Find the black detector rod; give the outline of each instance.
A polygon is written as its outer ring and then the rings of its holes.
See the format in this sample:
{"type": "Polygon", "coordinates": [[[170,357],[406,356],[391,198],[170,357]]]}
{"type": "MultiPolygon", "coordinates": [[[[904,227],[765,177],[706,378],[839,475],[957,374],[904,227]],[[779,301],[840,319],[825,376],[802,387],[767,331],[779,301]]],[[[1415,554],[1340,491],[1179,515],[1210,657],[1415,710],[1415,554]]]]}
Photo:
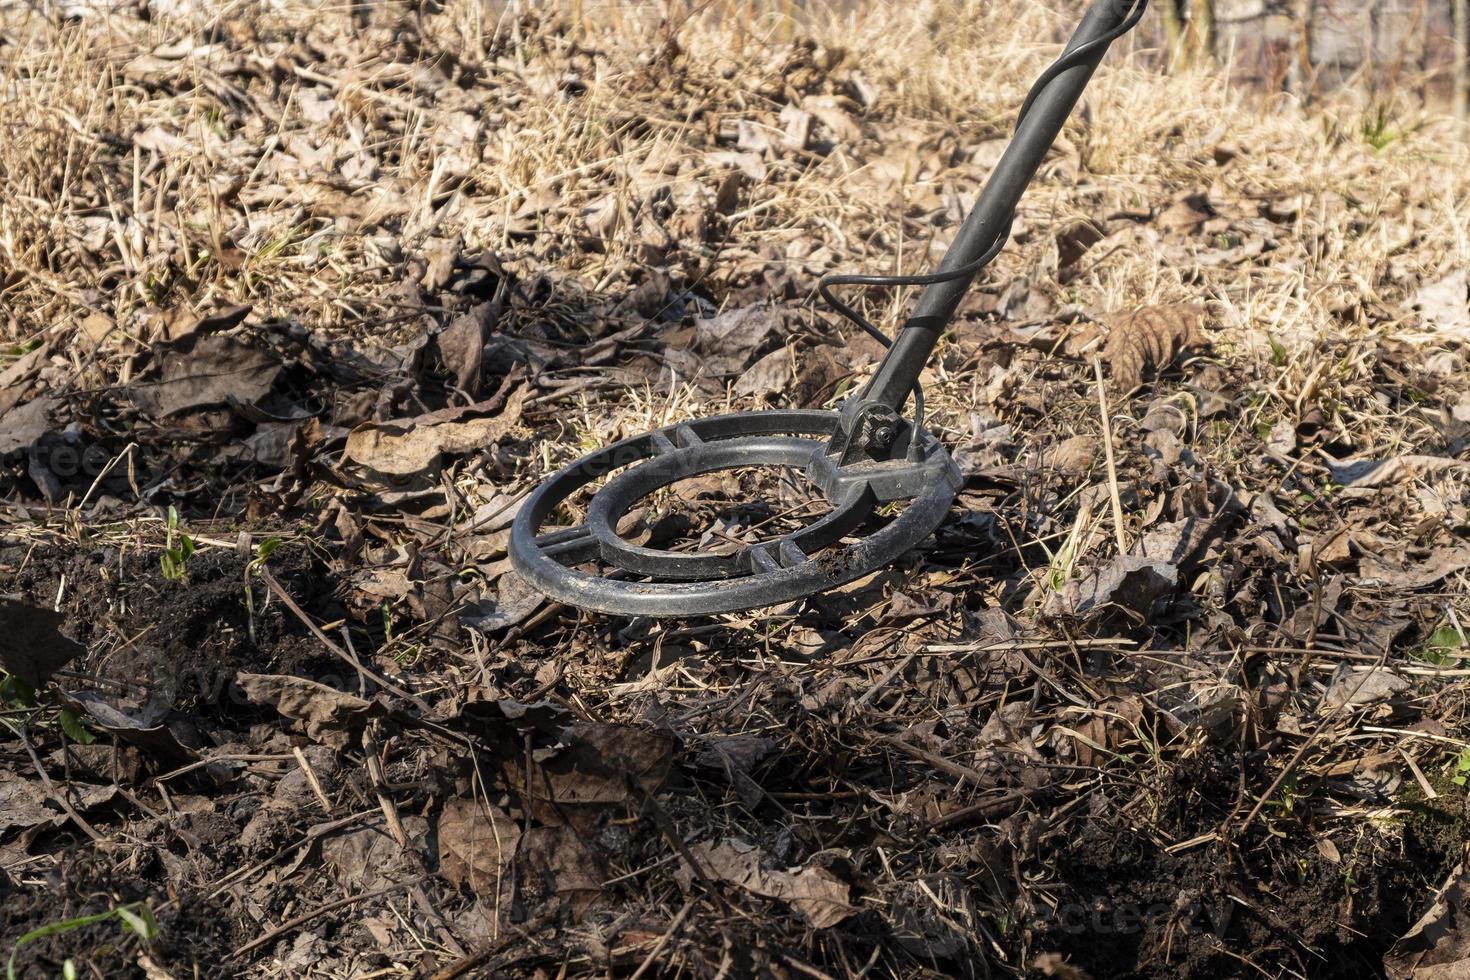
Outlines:
{"type": "Polygon", "coordinates": [[[935,273],[923,277],[833,277],[851,283],[871,285],[927,285],[880,367],[858,397],[901,410],[939,338],[977,274],[1004,245],[1016,207],[1111,44],[1139,22],[1147,0],[1095,0],[1056,63],[1038,79],[1022,109],[1014,136],[935,273]]]}

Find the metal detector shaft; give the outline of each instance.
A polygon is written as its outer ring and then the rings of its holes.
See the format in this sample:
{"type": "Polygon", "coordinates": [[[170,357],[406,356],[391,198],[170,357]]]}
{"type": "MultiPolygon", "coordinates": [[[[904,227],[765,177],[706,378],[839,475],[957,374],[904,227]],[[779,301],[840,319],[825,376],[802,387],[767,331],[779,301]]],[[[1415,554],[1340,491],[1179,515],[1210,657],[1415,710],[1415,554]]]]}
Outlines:
{"type": "MultiPolygon", "coordinates": [[[[995,168],[937,270],[940,274],[975,264],[1007,233],[1013,212],[1112,42],[1140,12],[1141,0],[1096,0],[1066,46],[1062,59],[1085,47],[1087,51],[1045,83],[1025,110],[1010,144],[995,168]]],[[[942,332],[973,281],[978,268],[969,274],[927,286],[873,378],[859,396],[863,401],[901,410],[942,332]]]]}

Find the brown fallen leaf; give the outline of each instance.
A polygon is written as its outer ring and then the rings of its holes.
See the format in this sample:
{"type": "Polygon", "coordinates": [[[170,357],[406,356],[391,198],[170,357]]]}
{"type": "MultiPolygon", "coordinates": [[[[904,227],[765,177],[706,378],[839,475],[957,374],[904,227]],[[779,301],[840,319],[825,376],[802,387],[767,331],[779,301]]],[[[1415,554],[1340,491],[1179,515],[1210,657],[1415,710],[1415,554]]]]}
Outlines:
{"type": "Polygon", "coordinates": [[[247,304],[226,307],[204,316],[195,316],[183,305],[163,317],[164,338],[173,343],[192,336],[224,332],[242,323],[252,310],[252,306],[247,304]]]}
{"type": "Polygon", "coordinates": [[[1144,616],[1156,600],[1173,591],[1178,582],[1178,567],[1162,560],[1132,555],[1116,556],[1102,566],[1066,584],[1061,592],[1053,594],[1046,606],[1046,614],[1087,620],[1102,615],[1108,608],[1121,608],[1144,616]]]}
{"type": "Polygon", "coordinates": [[[328,836],[321,843],[321,861],[334,871],[338,881],[356,892],[370,891],[415,877],[418,873],[409,856],[418,857],[428,833],[428,822],[422,817],[410,815],[401,818],[400,823],[412,848],[406,853],[381,820],[370,826],[328,836]]]}
{"type": "Polygon", "coordinates": [[[1103,318],[1109,329],[1102,357],[1109,366],[1115,383],[1122,391],[1129,392],[1141,385],[1146,371],[1163,368],[1182,350],[1205,341],[1204,328],[1206,309],[1201,304],[1170,304],[1142,307],[1131,311],[1109,314],[1103,318]]]}
{"type": "Polygon", "coordinates": [[[495,302],[486,302],[457,317],[432,340],[443,366],[454,374],[457,386],[473,398],[479,398],[481,391],[481,376],[485,341],[501,314],[503,306],[495,302]]]}
{"type": "Polygon", "coordinates": [[[1159,230],[1179,234],[1192,234],[1217,213],[1209,199],[1208,193],[1203,191],[1187,191],[1176,196],[1169,206],[1161,210],[1155,219],[1155,225],[1159,230]]]}
{"type": "Polygon", "coordinates": [[[1331,712],[1346,707],[1357,708],[1388,700],[1411,687],[1409,681],[1386,668],[1376,668],[1366,672],[1339,671],[1323,697],[1321,708],[1323,712],[1331,712]]]}
{"type": "Polygon", "coordinates": [[[1057,231],[1055,236],[1058,252],[1058,273],[1068,273],[1091,248],[1107,236],[1106,228],[1091,219],[1083,218],[1057,231]]]}
{"type": "MultiPolygon", "coordinates": [[[[61,808],[51,806],[45,787],[40,781],[24,780],[9,772],[0,771],[0,839],[17,828],[24,830],[44,825],[60,826],[70,819],[61,808]]],[[[61,790],[76,811],[85,812],[107,804],[116,798],[119,789],[114,785],[108,786],[70,782],[61,790]]]]}
{"type": "Polygon", "coordinates": [[[1390,980],[1463,980],[1470,975],[1470,871],[1470,845],[1466,845],[1466,851],[1461,861],[1435,893],[1429,908],[1409,930],[1398,940],[1384,957],[1384,968],[1390,980]]]}
{"type": "Polygon", "coordinates": [[[40,784],[21,779],[6,771],[0,771],[0,838],[4,838],[10,831],[17,828],[24,829],[54,820],[61,814],[45,805],[45,794],[40,784]]]}
{"type": "Polygon", "coordinates": [[[454,798],[445,803],[438,822],[437,837],[439,843],[441,872],[451,883],[468,887],[473,893],[495,895],[507,877],[521,837],[521,827],[498,807],[480,800],[454,798]]]}
{"type": "Polygon", "coordinates": [[[1060,980],[1091,980],[1091,975],[1084,970],[1074,966],[1062,955],[1057,953],[1043,953],[1035,957],[1032,963],[1032,969],[1043,976],[1060,980]]]}
{"type": "Polygon", "coordinates": [[[401,477],[427,472],[438,463],[441,455],[464,453],[484,448],[511,433],[518,426],[529,388],[522,386],[507,394],[504,389],[489,399],[466,407],[447,409],[393,422],[369,423],[354,428],[347,436],[344,458],[381,473],[401,477]]]}
{"type": "Polygon", "coordinates": [[[42,685],[58,670],[74,659],[86,652],[86,648],[59,631],[64,619],[61,613],[29,604],[12,597],[0,597],[0,666],[34,688],[42,685]]]}
{"type": "Polygon", "coordinates": [[[735,395],[751,395],[763,397],[789,390],[795,377],[792,365],[792,350],[781,348],[766,355],[758,360],[745,371],[734,384],[735,395]]]}
{"type": "Polygon", "coordinates": [[[578,722],[570,724],[560,734],[558,745],[531,752],[532,776],[526,779],[524,754],[518,752],[507,759],[506,775],[509,785],[528,787],[533,816],[544,824],[558,825],[569,821],[585,827],[606,807],[625,804],[656,791],[667,777],[673,758],[673,739],[665,734],[624,725],[578,722]]]}
{"type": "Polygon", "coordinates": [[[168,711],[165,707],[135,712],[125,711],[101,695],[88,691],[65,691],[60,694],[61,699],[73,709],[85,712],[98,727],[154,757],[178,764],[186,763],[197,758],[197,752],[183,743],[165,721],[168,711]]]}
{"type": "Polygon", "coordinates": [[[8,427],[11,420],[11,410],[28,396],[33,385],[33,379],[49,355],[51,346],[44,344],[25,354],[0,371],[0,416],[4,416],[8,427]]]}
{"type": "Polygon", "coordinates": [[[1078,476],[1087,474],[1098,449],[1099,441],[1094,435],[1074,435],[1048,448],[1043,455],[1042,464],[1044,468],[1054,470],[1066,475],[1078,476]]]}
{"type": "Polygon", "coordinates": [[[503,629],[518,625],[526,620],[546,602],[546,596],[532,587],[514,569],[507,569],[497,578],[494,598],[485,597],[459,615],[460,624],[487,632],[503,629]]]}
{"type": "Polygon", "coordinates": [[[131,384],[127,390],[129,396],[139,409],[153,419],[161,419],[187,410],[224,405],[232,401],[248,405],[253,404],[268,394],[284,365],[270,352],[256,348],[237,338],[223,334],[192,335],[178,344],[155,350],[155,372],[131,384]]]}
{"type": "Polygon", "coordinates": [[[282,715],[304,723],[307,735],[315,741],[340,750],[358,743],[368,719],[383,715],[386,711],[379,702],[365,700],[316,682],[294,676],[241,673],[236,675],[236,681],[250,700],[259,704],[271,705],[282,715]]]}
{"type": "Polygon", "coordinates": [[[1439,548],[1426,559],[1400,565],[1393,563],[1385,557],[1364,556],[1359,563],[1360,580],[1363,584],[1406,590],[1425,588],[1447,577],[1470,567],[1470,542],[1456,547],[1439,548]]]}
{"type": "Polygon", "coordinates": [[[1333,480],[1350,490],[1370,489],[1415,480],[1454,477],[1470,477],[1470,461],[1448,457],[1410,454],[1402,456],[1380,459],[1347,459],[1327,464],[1333,480]]]}
{"type": "MultiPolygon", "coordinates": [[[[758,895],[783,901],[804,915],[814,928],[826,928],[837,924],[858,911],[850,903],[850,886],[826,868],[811,866],[795,870],[768,870],[762,867],[763,852],[754,845],[733,838],[716,842],[702,842],[691,847],[690,854],[706,874],[758,895]]],[[[686,884],[693,880],[695,872],[685,864],[677,875],[686,884]]]]}
{"type": "Polygon", "coordinates": [[[758,305],[727,310],[714,317],[695,321],[694,347],[709,374],[724,375],[737,373],[749,363],[754,355],[781,325],[781,317],[771,306],[758,305]]]}
{"type": "Polygon", "coordinates": [[[1098,766],[1106,763],[1110,753],[1126,743],[1136,739],[1143,719],[1143,708],[1140,699],[1135,696],[1124,699],[1109,699],[1098,705],[1097,712],[1077,728],[1076,750],[1078,764],[1085,766],[1098,766]]]}
{"type": "Polygon", "coordinates": [[[6,411],[4,417],[4,426],[0,430],[0,456],[27,451],[48,432],[53,430],[52,413],[60,404],[57,398],[41,397],[6,411]]]}
{"type": "Polygon", "coordinates": [[[605,875],[603,861],[581,832],[571,827],[535,827],[521,836],[516,856],[519,897],[531,905],[551,899],[558,900],[566,917],[573,922],[580,920],[602,894],[605,875]]]}
{"type": "Polygon", "coordinates": [[[1420,289],[1413,298],[1412,305],[1418,309],[1431,332],[1462,340],[1470,336],[1470,272],[1460,269],[1441,279],[1420,289]]]}

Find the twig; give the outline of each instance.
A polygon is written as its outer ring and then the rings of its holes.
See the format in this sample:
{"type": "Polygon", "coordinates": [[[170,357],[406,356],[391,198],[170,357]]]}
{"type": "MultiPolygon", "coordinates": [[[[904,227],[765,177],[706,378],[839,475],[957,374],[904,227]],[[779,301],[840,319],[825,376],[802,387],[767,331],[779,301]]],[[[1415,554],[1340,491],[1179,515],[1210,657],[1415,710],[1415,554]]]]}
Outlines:
{"type": "MultiPolygon", "coordinates": [[[[318,839],[327,834],[358,822],[378,812],[374,810],[367,810],[309,828],[303,838],[279,849],[267,858],[252,865],[232,871],[219,881],[213,890],[202,899],[207,903],[225,892],[234,882],[248,878],[279,860],[289,851],[305,846],[309,847],[318,839]]],[[[183,899],[176,897],[166,902],[165,906],[178,906],[183,899]]]]}
{"type": "Polygon", "coordinates": [[[830,975],[797,959],[783,952],[780,957],[791,967],[801,973],[819,980],[835,980],[830,975]]]}
{"type": "Polygon", "coordinates": [[[940,816],[919,826],[918,831],[922,833],[963,822],[975,817],[987,817],[994,813],[1004,811],[1012,804],[1024,802],[1032,796],[1034,791],[1018,790],[1008,792],[998,797],[962,808],[940,816]]]}
{"type": "Polygon", "coordinates": [[[727,915],[734,913],[715,882],[690,850],[670,818],[658,803],[655,797],[635,781],[629,777],[629,785],[642,797],[649,812],[664,837],[690,867],[710,895],[727,915]]]}
{"type": "Polygon", "coordinates": [[[681,926],[689,913],[698,903],[700,896],[695,896],[686,902],[674,918],[665,932],[658,938],[649,952],[638,968],[629,980],[639,980],[654,962],[658,955],[681,926]]]}
{"type": "Polygon", "coordinates": [[[872,700],[875,694],[885,686],[895,677],[908,667],[916,658],[916,654],[909,654],[886,672],[854,703],[858,705],[865,705],[872,700]]]}
{"type": "Polygon", "coordinates": [[[297,916],[272,929],[256,939],[234,950],[230,955],[231,959],[241,956],[320,916],[344,907],[374,899],[392,893],[409,889],[421,883],[431,876],[425,875],[408,881],[402,882],[369,892],[340,899],[297,916]]]}
{"type": "Polygon", "coordinates": [[[103,846],[108,842],[95,828],[76,811],[62,793],[58,791],[46,770],[24,728],[5,721],[4,725],[15,733],[27,752],[48,796],[60,805],[70,819],[96,843],[103,846]]]}
{"type": "Polygon", "coordinates": [[[293,746],[292,753],[306,777],[310,786],[321,805],[324,812],[330,815],[332,809],[332,805],[302,749],[298,746],[293,746]]]}
{"type": "Polygon", "coordinates": [[[1110,499],[1118,551],[1119,555],[1127,553],[1127,546],[1111,429],[1110,417],[1105,388],[1100,357],[1094,353],[1092,360],[1096,381],[1107,471],[1109,483],[1110,499]]]}
{"type": "Polygon", "coordinates": [[[404,852],[411,851],[409,839],[400,819],[396,804],[388,793],[386,777],[379,754],[379,746],[372,732],[372,723],[364,730],[362,736],[362,746],[368,774],[391,836],[404,852]]]}
{"type": "MultiPolygon", "coordinates": [[[[427,872],[422,856],[413,846],[403,825],[396,803],[390,795],[380,753],[380,747],[375,734],[380,722],[375,719],[364,730],[362,738],[365,765],[388,830],[402,852],[419,871],[427,872]]],[[[410,890],[410,897],[431,922],[444,945],[456,955],[463,957],[467,952],[454,936],[447,923],[419,884],[415,883],[410,890]]]]}
{"type": "Polygon", "coordinates": [[[428,705],[421,699],[370,670],[354,657],[350,655],[325,634],[284,589],[265,566],[261,565],[258,570],[268,587],[313,635],[334,654],[384,689],[409,701],[426,714],[430,712],[428,705]]]}
{"type": "Polygon", "coordinates": [[[883,736],[880,741],[916,759],[927,762],[936,768],[951,775],[967,779],[982,787],[986,781],[984,775],[972,768],[961,765],[936,754],[907,742],[897,736],[883,736]]]}
{"type": "MultiPolygon", "coordinates": [[[[1330,723],[1350,705],[1352,698],[1374,672],[1370,670],[1365,672],[1357,684],[1336,707],[1321,719],[1310,735],[1298,749],[1262,795],[1237,829],[1242,833],[1251,824],[1279,788],[1296,768],[1330,723]]],[[[1386,660],[1386,653],[1379,656],[1379,668],[1386,660]]],[[[1221,836],[1225,836],[1226,828],[1222,827],[1221,836]]]]}

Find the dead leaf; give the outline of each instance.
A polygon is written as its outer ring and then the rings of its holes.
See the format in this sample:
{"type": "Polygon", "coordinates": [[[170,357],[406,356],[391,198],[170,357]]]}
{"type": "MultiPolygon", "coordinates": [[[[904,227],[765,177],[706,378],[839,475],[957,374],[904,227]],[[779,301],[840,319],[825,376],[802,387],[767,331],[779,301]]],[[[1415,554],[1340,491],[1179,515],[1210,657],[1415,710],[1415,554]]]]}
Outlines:
{"type": "Polygon", "coordinates": [[[795,377],[792,366],[792,352],[786,348],[781,348],[766,355],[757,361],[741,375],[734,385],[734,394],[739,395],[763,396],[789,391],[795,377]]]}
{"type": "Polygon", "coordinates": [[[463,625],[487,632],[513,627],[525,621],[545,603],[547,596],[530,586],[514,569],[508,569],[496,579],[496,590],[494,599],[482,598],[479,603],[468,608],[459,615],[459,621],[463,625]]]}
{"type": "Polygon", "coordinates": [[[1115,383],[1122,391],[1130,392],[1141,384],[1147,371],[1164,367],[1182,350],[1205,341],[1203,326],[1207,310],[1200,304],[1172,304],[1144,307],[1123,313],[1111,314],[1103,318],[1110,329],[1101,358],[1108,364],[1115,383]]]}
{"type": "Polygon", "coordinates": [[[1409,930],[1398,940],[1384,957],[1384,966],[1390,980],[1465,980],[1470,977],[1470,876],[1467,872],[1467,858],[1463,856],[1461,862],[1438,889],[1429,908],[1409,930]]]}
{"type": "Polygon", "coordinates": [[[749,735],[735,735],[711,739],[705,748],[696,755],[694,760],[697,765],[731,774],[738,772],[748,772],[774,749],[776,743],[770,737],[749,735]]]}
{"type": "Polygon", "coordinates": [[[468,887],[473,893],[494,895],[507,877],[521,837],[521,827],[498,807],[481,800],[455,798],[446,802],[439,818],[437,835],[440,851],[440,868],[445,877],[454,884],[468,887]]]}
{"type": "Polygon", "coordinates": [[[1155,225],[1160,231],[1186,235],[1196,232],[1207,221],[1217,213],[1212,205],[1206,192],[1190,191],[1178,195],[1168,207],[1161,211],[1155,219],[1155,225]]]}
{"type": "Polygon", "coordinates": [[[35,376],[39,371],[50,351],[49,345],[43,344],[19,358],[0,371],[0,414],[9,423],[12,409],[17,405],[29,394],[35,376]]]}
{"type": "Polygon", "coordinates": [[[365,700],[316,682],[294,676],[241,673],[236,675],[236,681],[250,700],[258,704],[271,705],[282,715],[304,723],[307,735],[315,741],[339,750],[358,744],[367,721],[384,713],[383,707],[379,702],[365,700]]]}
{"type": "Polygon", "coordinates": [[[1470,543],[1452,547],[1436,549],[1427,559],[1409,562],[1403,565],[1391,564],[1389,558],[1374,555],[1364,556],[1359,562],[1359,581],[1364,584],[1406,590],[1425,588],[1449,576],[1470,567],[1470,543]]]}
{"type": "Polygon", "coordinates": [[[48,432],[52,431],[53,426],[51,414],[60,403],[58,399],[47,397],[35,399],[5,412],[4,425],[0,432],[0,456],[27,451],[48,432]]]}
{"type": "Polygon", "coordinates": [[[1107,231],[1094,220],[1083,218],[1054,233],[1058,251],[1058,273],[1068,273],[1091,248],[1106,237],[1107,231]]]}
{"type": "Polygon", "coordinates": [[[1032,965],[1032,969],[1044,977],[1053,978],[1057,980],[1092,980],[1091,975],[1086,971],[1070,964],[1062,954],[1056,953],[1045,953],[1035,956],[1032,965]]]}
{"type": "Polygon", "coordinates": [[[433,237],[426,240],[422,249],[426,262],[421,284],[428,293],[435,293],[443,289],[449,281],[463,246],[462,238],[457,235],[451,238],[433,237]]]}
{"type": "Polygon", "coordinates": [[[1116,556],[1102,567],[1066,584],[1061,592],[1054,594],[1046,605],[1047,615],[1087,619],[1099,615],[1112,606],[1125,609],[1144,616],[1156,600],[1173,591],[1178,583],[1178,567],[1161,560],[1133,555],[1116,556]]]}
{"type": "Polygon", "coordinates": [[[1339,671],[1323,697],[1322,710],[1326,713],[1346,707],[1362,707],[1385,701],[1410,687],[1409,681],[1385,668],[1375,668],[1366,672],[1339,671]]]}
{"type": "Polygon", "coordinates": [[[1143,719],[1142,705],[1136,696],[1125,699],[1110,699],[1099,704],[1096,712],[1082,725],[1078,727],[1076,750],[1078,764],[1085,766],[1097,766],[1107,763],[1110,753],[1126,743],[1136,739],[1143,719]]]}
{"type": "MultiPolygon", "coordinates": [[[[66,823],[69,818],[58,806],[53,808],[41,783],[21,779],[11,772],[0,770],[0,839],[16,828],[27,829],[47,825],[58,827],[66,823]]],[[[117,797],[118,789],[114,784],[107,786],[70,781],[64,784],[53,783],[54,790],[63,794],[75,810],[84,813],[112,802],[117,797]]]]}
{"type": "Polygon", "coordinates": [[[799,152],[807,148],[815,119],[813,114],[789,104],[782,108],[779,118],[782,128],[781,144],[784,149],[799,152]]]}
{"type": "Polygon", "coordinates": [[[1428,328],[1433,332],[1463,339],[1470,337],[1470,272],[1460,268],[1444,278],[1422,288],[1414,296],[1412,305],[1420,311],[1428,328]]]}
{"type": "Polygon", "coordinates": [[[1161,562],[1187,572],[1202,555],[1209,543],[1219,537],[1230,518],[1238,512],[1239,505],[1231,495],[1220,509],[1206,517],[1190,517],[1177,521],[1160,524],[1150,529],[1131,549],[1134,554],[1161,562]]]}
{"type": "Polygon", "coordinates": [[[1380,487],[1407,481],[1458,476],[1470,477],[1470,461],[1447,457],[1414,454],[1382,459],[1349,459],[1327,463],[1332,479],[1346,488],[1355,490],[1380,487]]]}
{"type": "Polygon", "coordinates": [[[375,825],[329,836],[321,844],[321,861],[334,871],[339,882],[346,888],[358,893],[380,888],[415,876],[417,869],[410,864],[410,856],[420,850],[427,835],[428,823],[423,817],[408,815],[401,818],[400,823],[413,850],[406,853],[380,819],[375,825]]]}
{"type": "Polygon", "coordinates": [[[1090,469],[1098,448],[1098,439],[1091,435],[1076,435],[1068,438],[1052,446],[1043,454],[1042,467],[1055,470],[1063,474],[1077,476],[1086,474],[1090,469]]]}
{"type": "Polygon", "coordinates": [[[518,425],[529,388],[522,386],[507,395],[500,393],[487,400],[466,407],[440,410],[405,420],[360,425],[348,434],[343,457],[380,473],[403,477],[427,472],[436,465],[443,454],[461,454],[485,448],[510,434],[518,425]]]}
{"type": "Polygon", "coordinates": [[[763,346],[780,325],[780,319],[774,308],[759,305],[728,310],[711,318],[695,320],[695,349],[704,359],[706,368],[710,373],[720,375],[732,374],[742,369],[763,346]]]}
{"type": "Polygon", "coordinates": [[[181,764],[197,759],[195,750],[184,744],[164,720],[169,712],[167,707],[158,707],[137,712],[124,710],[101,695],[90,691],[65,691],[60,694],[62,700],[75,709],[86,713],[100,728],[156,758],[181,764]]]}
{"type": "MultiPolygon", "coordinates": [[[[588,808],[594,811],[654,793],[667,777],[673,756],[673,739],[666,734],[623,725],[575,722],[561,731],[558,745],[533,751],[530,758],[534,771],[528,785],[533,815],[543,823],[556,825],[572,819],[583,823],[588,808]]],[[[527,786],[524,756],[516,753],[507,762],[507,779],[511,786],[527,786]]]]}
{"type": "Polygon", "coordinates": [[[33,687],[40,687],[58,670],[87,651],[85,647],[61,633],[60,628],[65,620],[62,614],[46,608],[34,606],[12,597],[0,597],[0,666],[33,687]]]}
{"type": "Polygon", "coordinates": [[[435,347],[445,368],[454,374],[457,386],[472,398],[480,398],[482,365],[485,342],[502,312],[500,303],[486,302],[457,317],[440,333],[434,338],[435,347]]]}
{"type": "Polygon", "coordinates": [[[565,916],[572,921],[579,921],[602,893],[605,874],[601,858],[579,831],[570,827],[534,827],[521,836],[516,857],[519,897],[529,904],[554,898],[561,903],[565,916]]]}
{"type": "Polygon", "coordinates": [[[830,133],[830,142],[839,145],[849,145],[861,139],[863,132],[855,120],[843,109],[839,100],[831,96],[809,95],[802,100],[802,108],[816,117],[816,121],[830,133]]]}
{"type": "Polygon", "coordinates": [[[60,814],[45,805],[45,795],[40,785],[17,777],[8,771],[0,771],[0,839],[16,828],[25,829],[54,820],[60,814]]]}
{"type": "Polygon", "coordinates": [[[187,307],[180,306],[164,318],[164,337],[171,342],[177,342],[193,336],[224,332],[242,323],[252,311],[253,307],[247,304],[226,307],[204,316],[193,316],[187,307]]]}
{"type": "MultiPolygon", "coordinates": [[[[803,914],[814,928],[825,928],[836,925],[857,911],[850,903],[850,886],[826,868],[810,866],[792,871],[762,868],[764,854],[755,845],[734,839],[726,839],[718,842],[702,842],[691,847],[689,853],[707,875],[734,885],[754,894],[783,901],[803,914]]],[[[678,873],[685,883],[692,881],[695,872],[685,864],[678,873]]]]}
{"type": "Polygon", "coordinates": [[[224,405],[232,401],[252,405],[269,393],[282,368],[281,362],[271,353],[256,348],[232,336],[220,334],[185,339],[180,347],[155,350],[156,371],[152,377],[134,382],[127,390],[133,402],[152,419],[162,419],[187,410],[224,405]]]}

